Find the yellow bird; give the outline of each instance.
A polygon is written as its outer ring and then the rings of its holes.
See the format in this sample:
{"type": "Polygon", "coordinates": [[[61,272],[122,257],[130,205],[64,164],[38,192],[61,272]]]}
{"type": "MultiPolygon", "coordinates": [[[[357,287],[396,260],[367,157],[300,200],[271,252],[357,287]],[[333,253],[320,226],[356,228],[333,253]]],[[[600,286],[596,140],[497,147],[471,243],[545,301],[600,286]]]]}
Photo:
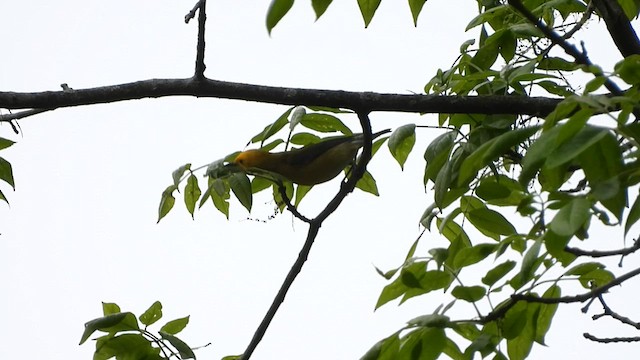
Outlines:
{"type": "MultiPolygon", "coordinates": [[[[344,136],[332,138],[294,150],[273,153],[260,150],[248,150],[241,153],[235,158],[234,163],[244,170],[257,169],[275,173],[294,183],[311,186],[325,182],[334,178],[354,160],[359,149],[364,145],[362,133],[349,136],[344,136]]],[[[372,140],[391,131],[389,128],[376,133],[372,134],[372,140]]]]}

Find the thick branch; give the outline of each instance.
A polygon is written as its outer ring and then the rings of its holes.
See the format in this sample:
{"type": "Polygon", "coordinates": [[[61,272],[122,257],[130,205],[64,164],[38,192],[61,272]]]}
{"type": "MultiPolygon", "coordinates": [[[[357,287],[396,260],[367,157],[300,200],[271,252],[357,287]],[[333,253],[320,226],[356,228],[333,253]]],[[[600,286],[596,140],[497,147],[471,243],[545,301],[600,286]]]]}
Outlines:
{"type": "Polygon", "coordinates": [[[388,111],[422,113],[466,113],[489,114],[515,114],[543,116],[551,112],[562,99],[539,97],[511,96],[455,96],[387,94],[368,92],[357,92],[276,87],[228,82],[206,79],[198,82],[190,79],[154,79],[116,85],[76,90],[36,92],[32,93],[0,92],[0,108],[13,109],[29,109],[34,108],[47,109],[114,102],[138,99],[172,96],[188,96],[243,100],[286,105],[296,105],[323,106],[337,108],[365,108],[371,111],[388,111]]]}
{"type": "Polygon", "coordinates": [[[624,57],[627,57],[634,54],[640,54],[640,41],[636,33],[618,1],[614,0],[593,0],[598,13],[605,22],[608,30],[616,46],[624,57]]]}

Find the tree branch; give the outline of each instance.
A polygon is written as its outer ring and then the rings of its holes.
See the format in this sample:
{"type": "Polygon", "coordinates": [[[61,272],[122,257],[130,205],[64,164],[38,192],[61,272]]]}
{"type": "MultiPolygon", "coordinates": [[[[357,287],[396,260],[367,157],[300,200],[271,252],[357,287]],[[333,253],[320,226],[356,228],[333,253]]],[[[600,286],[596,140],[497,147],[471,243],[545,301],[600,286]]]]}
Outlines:
{"type": "Polygon", "coordinates": [[[635,276],[640,275],[640,268],[637,268],[616,278],[604,285],[585,293],[573,296],[565,296],[557,298],[543,298],[538,296],[523,294],[515,294],[511,296],[511,299],[516,301],[521,300],[538,303],[551,304],[583,302],[591,299],[599,295],[604,293],[613,287],[619,285],[625,281],[635,276]]]}
{"type": "Polygon", "coordinates": [[[577,248],[569,247],[565,247],[565,251],[574,255],[579,256],[586,256],[595,258],[612,256],[621,255],[623,256],[628,255],[640,249],[640,241],[636,241],[633,246],[625,248],[615,250],[605,251],[599,251],[595,250],[589,251],[577,248]]]}
{"type": "Polygon", "coordinates": [[[194,78],[198,81],[205,79],[204,74],[206,67],[204,62],[205,44],[205,34],[206,12],[206,0],[200,0],[199,3],[198,29],[197,50],[196,58],[195,71],[194,78]]]}
{"type": "Polygon", "coordinates": [[[55,109],[29,109],[31,110],[26,110],[18,112],[6,114],[0,114],[0,122],[9,122],[14,120],[18,120],[31,116],[54,110],[55,109]]]}
{"type": "MultiPolygon", "coordinates": [[[[564,38],[542,22],[525,7],[520,0],[508,0],[509,5],[515,9],[526,19],[537,27],[548,38],[554,43],[561,47],[567,54],[573,57],[578,64],[589,66],[593,65],[593,64],[585,53],[579,50],[573,45],[568,43],[564,38]]],[[[601,70],[590,70],[597,76],[605,77],[605,86],[611,93],[617,96],[622,96],[623,94],[622,90],[611,80],[603,74],[601,70]]]]}
{"type": "Polygon", "coordinates": [[[595,342],[604,343],[628,342],[640,342],[640,337],[625,337],[603,338],[599,338],[592,335],[588,333],[584,333],[583,336],[587,339],[595,342]]]}
{"type": "Polygon", "coordinates": [[[204,79],[199,83],[188,77],[187,79],[152,79],[122,84],[77,90],[36,92],[32,93],[16,92],[0,92],[0,108],[13,109],[30,109],[35,108],[46,109],[106,103],[138,99],[174,96],[184,96],[207,97],[242,100],[285,105],[296,105],[323,106],[335,108],[365,108],[371,111],[389,111],[419,113],[522,114],[542,117],[551,112],[562,99],[542,97],[508,96],[453,96],[385,94],[381,93],[275,87],[204,79]]]}
{"type": "Polygon", "coordinates": [[[611,36],[616,46],[625,58],[634,54],[640,54],[640,41],[630,22],[617,0],[592,0],[599,14],[604,21],[611,36]]]}
{"type": "Polygon", "coordinates": [[[489,313],[485,316],[480,318],[477,323],[485,324],[503,317],[509,309],[513,307],[518,301],[522,301],[549,304],[584,302],[600,295],[608,291],[611,287],[616,286],[629,279],[640,274],[640,268],[637,268],[621,276],[616,278],[603,286],[596,288],[589,292],[574,296],[567,296],[556,298],[546,298],[525,294],[514,294],[504,303],[489,313]]]}

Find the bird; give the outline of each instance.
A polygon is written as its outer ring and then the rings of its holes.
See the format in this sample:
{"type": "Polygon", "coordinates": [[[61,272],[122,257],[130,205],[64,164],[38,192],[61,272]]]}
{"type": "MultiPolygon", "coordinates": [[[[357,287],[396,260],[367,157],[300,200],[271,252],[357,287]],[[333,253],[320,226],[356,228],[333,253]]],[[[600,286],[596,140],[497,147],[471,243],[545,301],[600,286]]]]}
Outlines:
{"type": "MultiPolygon", "coordinates": [[[[311,186],[329,181],[337,176],[345,168],[353,162],[358,151],[364,144],[364,137],[362,133],[346,136],[334,137],[297,149],[281,152],[269,152],[255,149],[242,152],[237,155],[233,163],[246,172],[257,169],[276,174],[283,178],[299,185],[311,186]]],[[[392,130],[386,129],[372,134],[372,140],[392,130]]]]}

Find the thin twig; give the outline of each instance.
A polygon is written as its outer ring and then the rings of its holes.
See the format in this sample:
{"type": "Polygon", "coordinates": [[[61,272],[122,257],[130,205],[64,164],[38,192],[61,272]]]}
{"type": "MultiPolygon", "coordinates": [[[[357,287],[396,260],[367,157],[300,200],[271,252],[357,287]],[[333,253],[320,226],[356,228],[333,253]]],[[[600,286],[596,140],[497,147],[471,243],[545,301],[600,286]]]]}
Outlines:
{"type": "Polygon", "coordinates": [[[588,5],[580,20],[572,27],[569,31],[562,35],[562,38],[567,39],[571,38],[573,35],[583,27],[591,16],[595,8],[594,2],[593,1],[589,1],[588,5]]]}
{"type": "Polygon", "coordinates": [[[364,174],[368,163],[371,157],[372,139],[370,120],[368,116],[368,111],[361,110],[357,111],[363,130],[364,144],[361,156],[353,170],[351,175],[347,181],[342,183],[339,191],[333,199],[329,202],[325,208],[316,218],[309,220],[309,228],[306,240],[298,256],[275,297],[264,318],[256,330],[252,339],[245,351],[241,356],[241,360],[248,360],[260,342],[284,300],[289,289],[297,277],[306,261],[319,230],[323,222],[328,216],[334,212],[348,194],[354,190],[357,182],[364,174]]]}
{"type": "Polygon", "coordinates": [[[5,114],[0,114],[0,122],[8,122],[21,119],[46,112],[56,110],[54,109],[29,109],[31,110],[27,110],[13,113],[5,114]]]}
{"type": "Polygon", "coordinates": [[[286,192],[286,188],[282,182],[281,181],[276,184],[276,185],[281,196],[281,197],[285,204],[288,210],[297,218],[306,223],[310,223],[312,220],[307,218],[303,215],[297,210],[296,206],[293,205],[286,192]]]}
{"type": "Polygon", "coordinates": [[[638,330],[640,330],[640,323],[634,321],[627,317],[621,315],[614,311],[608,306],[604,300],[602,295],[599,295],[598,298],[600,302],[603,307],[604,311],[602,314],[593,315],[592,320],[596,320],[602,317],[607,316],[611,317],[617,320],[622,323],[633,327],[638,330]]]}
{"type": "Polygon", "coordinates": [[[309,255],[312,246],[320,228],[320,223],[313,221],[309,224],[309,228],[306,240],[297,258],[284,281],[262,321],[256,330],[252,339],[248,346],[242,355],[240,360],[248,360],[262,339],[279,308],[283,302],[289,289],[300,272],[309,255]]]}
{"type": "Polygon", "coordinates": [[[579,256],[586,256],[595,258],[612,256],[621,255],[623,256],[628,255],[640,249],[640,241],[636,241],[633,246],[616,250],[604,251],[593,250],[589,251],[578,248],[569,247],[565,247],[565,251],[574,255],[579,256]]]}
{"type": "Polygon", "coordinates": [[[206,0],[202,0],[198,3],[200,3],[198,19],[198,32],[197,49],[195,71],[194,78],[197,80],[204,80],[204,73],[206,66],[204,62],[205,44],[205,35],[206,13],[206,0]]]}
{"type": "MultiPolygon", "coordinates": [[[[586,54],[585,52],[579,50],[573,45],[568,43],[564,38],[542,22],[525,7],[520,0],[508,0],[508,3],[529,21],[542,31],[544,35],[554,43],[561,47],[566,53],[574,58],[578,64],[579,64],[591,67],[593,64],[586,54]]],[[[617,96],[623,95],[622,90],[599,69],[590,69],[595,76],[601,76],[605,78],[604,86],[612,93],[617,96]]]]}
{"type": "Polygon", "coordinates": [[[587,339],[595,342],[604,343],[630,342],[640,342],[640,337],[625,337],[603,338],[599,338],[588,333],[584,333],[583,336],[587,339]]]}
{"type": "Polygon", "coordinates": [[[190,12],[186,15],[185,14],[185,19],[184,19],[187,24],[191,21],[190,20],[194,18],[196,13],[200,6],[202,0],[198,0],[190,12]]]}

